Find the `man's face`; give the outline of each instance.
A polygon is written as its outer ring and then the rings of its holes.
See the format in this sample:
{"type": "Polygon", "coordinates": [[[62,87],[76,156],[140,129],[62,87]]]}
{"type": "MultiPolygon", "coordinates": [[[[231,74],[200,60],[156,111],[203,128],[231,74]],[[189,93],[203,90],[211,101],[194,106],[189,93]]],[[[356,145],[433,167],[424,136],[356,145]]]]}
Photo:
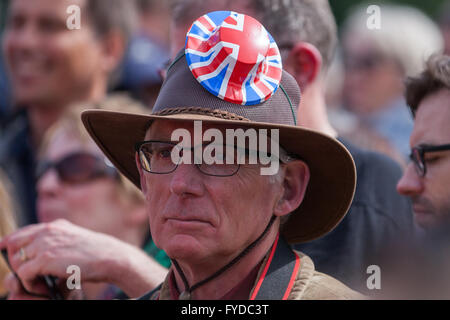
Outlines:
{"type": "MultiPolygon", "coordinates": [[[[270,177],[260,175],[260,167],[256,165],[242,165],[237,173],[230,177],[222,177],[208,176],[200,172],[194,164],[180,164],[174,172],[167,174],[154,174],[141,171],[141,182],[145,196],[152,237],[158,247],[166,251],[171,258],[194,261],[196,263],[216,258],[228,257],[241,251],[259,236],[267,225],[282,191],[280,183],[270,182],[270,177]]],[[[194,136],[192,123],[160,121],[155,121],[150,128],[146,135],[145,140],[170,141],[172,132],[178,128],[186,128],[194,136]]],[[[204,130],[210,128],[206,124],[202,124],[204,130]]],[[[223,129],[220,125],[214,128],[223,129]]]]}
{"type": "MultiPolygon", "coordinates": [[[[440,152],[432,152],[426,153],[424,157],[427,170],[426,175],[422,177],[418,175],[412,162],[408,164],[403,176],[397,186],[398,193],[411,197],[413,204],[413,209],[416,223],[420,226],[427,229],[432,229],[449,223],[450,219],[450,151],[442,151],[440,152]]],[[[410,139],[411,148],[420,145],[438,145],[450,143],[450,110],[449,106],[450,100],[450,90],[443,89],[427,97],[420,103],[415,120],[414,129],[410,139]]]]}
{"type": "Polygon", "coordinates": [[[16,102],[25,104],[40,103],[56,105],[70,101],[75,97],[85,94],[90,89],[101,64],[101,53],[99,41],[95,37],[92,27],[87,23],[83,12],[86,0],[32,0],[13,0],[10,6],[5,33],[3,39],[3,48],[16,102]],[[81,9],[81,30],[68,30],[66,22],[70,15],[65,12],[70,5],[78,5],[81,9]]]}

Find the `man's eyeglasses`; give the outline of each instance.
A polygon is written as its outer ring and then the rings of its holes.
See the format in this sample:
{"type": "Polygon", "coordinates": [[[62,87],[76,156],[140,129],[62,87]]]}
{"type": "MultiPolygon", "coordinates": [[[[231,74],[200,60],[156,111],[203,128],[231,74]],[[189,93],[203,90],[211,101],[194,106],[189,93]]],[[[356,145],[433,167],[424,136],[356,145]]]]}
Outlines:
{"type": "MultiPolygon", "coordinates": [[[[176,143],[161,141],[150,140],[137,143],[135,147],[142,168],[147,172],[155,174],[167,174],[175,171],[182,160],[182,153],[187,150],[195,155],[195,151],[191,152],[196,148],[201,148],[200,153],[204,153],[205,148],[214,148],[214,144],[206,144],[195,147],[181,147],[176,143]],[[180,156],[178,162],[173,162],[172,155],[174,151],[180,156]]],[[[259,152],[246,149],[240,149],[233,146],[233,158],[229,160],[229,146],[223,145],[221,150],[228,150],[221,154],[216,152],[213,156],[215,161],[211,163],[203,160],[198,163],[192,161],[203,174],[211,176],[226,177],[231,176],[237,173],[242,163],[250,163],[249,158],[259,152]],[[245,159],[240,158],[245,156],[245,159]]],[[[296,158],[289,156],[280,146],[278,158],[282,163],[286,163],[296,158]]],[[[272,157],[269,153],[266,157],[272,157]]]]}
{"type": "Polygon", "coordinates": [[[429,152],[433,152],[446,151],[450,150],[450,144],[444,144],[442,145],[431,146],[429,145],[423,145],[412,148],[409,158],[413,162],[417,172],[419,176],[423,177],[426,175],[427,169],[426,165],[425,154],[429,152]]]}
{"type": "Polygon", "coordinates": [[[42,161],[38,163],[36,173],[36,179],[39,180],[50,168],[55,168],[59,178],[62,182],[69,183],[84,183],[100,177],[118,177],[118,172],[106,158],[99,157],[85,152],[76,152],[68,155],[56,162],[46,161],[42,161]]]}

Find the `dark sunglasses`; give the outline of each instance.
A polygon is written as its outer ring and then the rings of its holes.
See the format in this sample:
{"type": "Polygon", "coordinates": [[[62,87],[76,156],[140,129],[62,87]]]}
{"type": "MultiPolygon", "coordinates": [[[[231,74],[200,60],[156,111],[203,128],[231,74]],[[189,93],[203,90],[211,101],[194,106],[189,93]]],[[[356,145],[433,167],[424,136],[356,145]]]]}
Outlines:
{"type": "Polygon", "coordinates": [[[37,166],[36,173],[36,180],[38,180],[49,170],[53,168],[55,169],[61,181],[67,183],[81,183],[88,182],[101,177],[109,177],[118,178],[119,176],[117,171],[111,163],[105,158],[100,157],[84,152],[79,152],[70,154],[55,162],[49,161],[40,161],[37,166]]]}
{"type": "Polygon", "coordinates": [[[414,164],[416,170],[419,176],[423,177],[426,175],[427,169],[426,165],[425,154],[429,152],[433,152],[446,151],[450,150],[450,144],[445,144],[441,145],[432,145],[434,146],[426,145],[422,145],[412,148],[409,158],[414,164]]]}

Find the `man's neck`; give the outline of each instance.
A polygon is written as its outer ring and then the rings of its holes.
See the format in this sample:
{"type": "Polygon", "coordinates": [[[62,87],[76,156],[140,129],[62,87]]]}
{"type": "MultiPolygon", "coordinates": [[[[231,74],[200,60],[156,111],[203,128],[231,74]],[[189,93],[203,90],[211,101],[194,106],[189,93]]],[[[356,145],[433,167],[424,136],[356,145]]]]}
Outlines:
{"type": "MultiPolygon", "coordinates": [[[[255,267],[259,263],[260,263],[272,246],[278,233],[279,223],[274,223],[267,235],[251,251],[228,270],[218,277],[203,285],[192,292],[192,298],[198,300],[213,300],[221,298],[241,282],[255,267]]],[[[208,266],[204,265],[196,266],[178,261],[187,279],[190,286],[191,286],[205,279],[213,274],[232,260],[242,252],[238,252],[233,256],[221,260],[215,259],[209,259],[213,262],[208,266]]],[[[176,284],[182,293],[185,289],[181,276],[175,271],[176,284]]]]}
{"type": "Polygon", "coordinates": [[[27,106],[30,126],[32,143],[35,148],[39,148],[46,130],[56,122],[70,105],[77,103],[89,103],[99,101],[106,95],[106,81],[102,80],[93,85],[82,94],[78,93],[61,101],[57,101],[38,103],[29,103],[27,106]]]}
{"type": "Polygon", "coordinates": [[[34,106],[28,106],[28,114],[30,126],[32,145],[37,149],[38,149],[42,141],[44,135],[47,129],[57,121],[60,117],[64,110],[64,109],[56,107],[57,108],[49,108],[34,106]]]}
{"type": "Polygon", "coordinates": [[[298,125],[306,127],[327,134],[333,137],[337,137],[337,132],[331,125],[328,119],[327,109],[322,87],[321,83],[314,83],[307,86],[303,92],[298,112],[298,125]]]}

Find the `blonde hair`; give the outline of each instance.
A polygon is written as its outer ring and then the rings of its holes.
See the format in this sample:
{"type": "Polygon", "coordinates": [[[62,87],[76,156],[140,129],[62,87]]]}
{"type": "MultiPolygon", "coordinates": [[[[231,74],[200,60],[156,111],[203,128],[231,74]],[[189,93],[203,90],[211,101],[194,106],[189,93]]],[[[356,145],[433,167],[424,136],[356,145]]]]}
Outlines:
{"type": "MultiPolygon", "coordinates": [[[[9,186],[9,182],[4,174],[0,170],[0,239],[9,234],[16,228],[13,211],[14,209],[12,200],[8,191],[12,189],[9,186]]],[[[4,278],[9,271],[5,261],[0,257],[0,297],[7,293],[5,288],[3,288],[3,282],[4,278]]]]}
{"type": "MultiPolygon", "coordinates": [[[[109,96],[100,102],[99,103],[77,104],[69,107],[59,120],[48,129],[45,135],[39,151],[40,158],[47,150],[51,141],[60,130],[64,130],[65,132],[69,132],[79,139],[81,143],[87,145],[91,143],[94,143],[85,128],[81,120],[81,113],[87,109],[97,109],[114,111],[119,112],[127,112],[141,114],[149,113],[143,105],[124,94],[115,94],[109,96]]],[[[122,192],[119,194],[123,194],[127,198],[138,203],[142,203],[144,199],[140,190],[134,186],[134,184],[121,174],[119,174],[119,186],[122,192]]]]}

